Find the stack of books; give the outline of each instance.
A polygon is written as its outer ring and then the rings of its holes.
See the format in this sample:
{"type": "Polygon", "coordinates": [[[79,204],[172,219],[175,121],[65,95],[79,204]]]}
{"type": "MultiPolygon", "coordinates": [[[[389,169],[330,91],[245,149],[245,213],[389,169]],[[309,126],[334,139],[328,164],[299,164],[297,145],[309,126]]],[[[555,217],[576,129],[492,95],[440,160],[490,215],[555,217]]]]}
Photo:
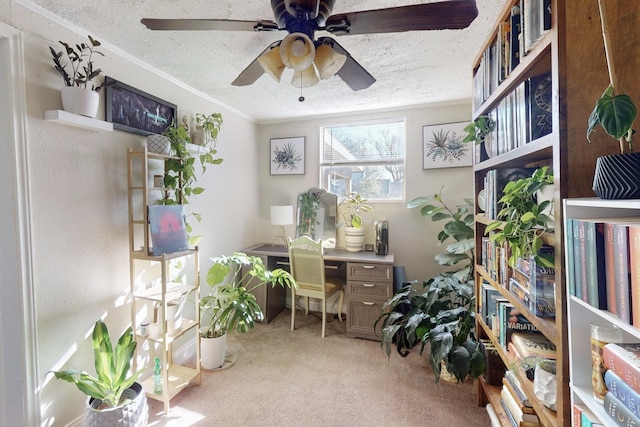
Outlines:
{"type": "Polygon", "coordinates": [[[503,385],[501,392],[501,404],[513,427],[534,427],[540,425],[540,421],[530,401],[524,392],[520,383],[515,373],[511,371],[507,371],[502,381],[503,385]]]}
{"type": "Polygon", "coordinates": [[[606,369],[604,377],[608,391],[604,400],[604,408],[609,417],[608,421],[623,427],[640,425],[640,343],[635,344],[606,344],[603,350],[604,365],[606,369]]]}

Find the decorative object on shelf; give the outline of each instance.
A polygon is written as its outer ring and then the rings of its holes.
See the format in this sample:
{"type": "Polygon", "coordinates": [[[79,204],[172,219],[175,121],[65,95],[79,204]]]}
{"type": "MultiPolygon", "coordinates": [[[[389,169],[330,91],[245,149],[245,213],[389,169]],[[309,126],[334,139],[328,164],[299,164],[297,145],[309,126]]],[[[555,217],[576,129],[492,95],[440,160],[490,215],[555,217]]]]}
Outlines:
{"type": "Polygon", "coordinates": [[[162,135],[152,134],[147,136],[147,147],[149,151],[158,154],[169,155],[171,151],[171,142],[168,137],[162,135]]]}
{"type": "Polygon", "coordinates": [[[464,127],[463,131],[468,134],[462,139],[463,143],[473,142],[475,146],[473,151],[476,153],[475,162],[478,163],[486,157],[487,159],[492,155],[491,150],[491,135],[495,128],[495,121],[488,115],[480,115],[464,127]]]}
{"type": "MultiPolygon", "coordinates": [[[[263,313],[252,292],[259,287],[265,285],[288,287],[297,286],[292,276],[284,269],[267,270],[261,258],[257,256],[250,256],[237,251],[230,256],[223,256],[212,259],[214,263],[207,272],[208,294],[200,299],[201,328],[200,337],[204,340],[223,336],[228,332],[246,333],[255,327],[255,321],[263,319],[263,313]]],[[[224,361],[224,356],[211,359],[204,355],[204,349],[202,358],[205,362],[211,360],[224,361]]],[[[212,366],[200,365],[205,369],[214,369],[220,366],[212,366]]]]}
{"type": "Polygon", "coordinates": [[[147,425],[148,412],[147,401],[141,385],[136,382],[139,372],[129,373],[130,368],[137,344],[131,326],[119,338],[115,349],[112,345],[107,327],[102,321],[98,320],[93,328],[92,339],[97,379],[84,370],[72,369],[53,372],[57,378],[76,384],[79,390],[88,395],[85,413],[85,426],[94,426],[121,425],[129,427],[142,427],[147,425]]]}
{"type": "Polygon", "coordinates": [[[348,194],[341,204],[347,204],[349,211],[342,213],[346,223],[345,230],[345,247],[348,251],[357,252],[364,250],[365,236],[365,230],[361,213],[373,211],[373,209],[370,205],[366,204],[367,199],[362,198],[360,194],[353,192],[348,194]]]}
{"type": "Polygon", "coordinates": [[[605,384],[604,375],[606,370],[605,365],[605,361],[603,355],[604,346],[609,343],[618,343],[622,342],[623,338],[621,329],[615,325],[608,323],[591,323],[591,333],[592,381],[594,399],[599,403],[603,403],[607,392],[607,388],[605,384]]]}
{"type": "Polygon", "coordinates": [[[288,239],[286,234],[285,225],[289,225],[293,224],[293,205],[285,205],[283,206],[270,206],[270,220],[272,225],[279,225],[281,228],[281,234],[277,239],[282,240],[277,243],[287,248],[288,239]]]}
{"type": "Polygon", "coordinates": [[[63,64],[63,51],[57,52],[50,46],[49,47],[56,71],[62,76],[65,85],[61,90],[61,97],[64,111],[93,118],[97,115],[99,104],[99,92],[101,88],[112,84],[106,81],[102,85],[95,86],[93,79],[97,78],[103,70],[94,68],[93,54],[104,56],[101,52],[95,49],[102,43],[88,35],[89,43],[76,44],[75,49],[67,43],[60,41],[58,42],[65,48],[66,58],[69,64],[63,64]],[[71,66],[70,74],[66,69],[67,65],[71,66]],[[91,88],[87,87],[91,82],[91,88]]]}
{"type": "Polygon", "coordinates": [[[587,133],[587,139],[599,124],[608,135],[619,141],[621,154],[599,157],[596,161],[593,189],[597,196],[603,199],[633,199],[640,198],[640,153],[633,153],[632,138],[633,131],[632,127],[637,114],[637,109],[630,96],[622,92],[618,82],[612,57],[613,51],[610,40],[604,0],[598,0],[604,45],[610,84],[596,104],[589,118],[587,133]]]}
{"type": "Polygon", "coordinates": [[[457,167],[472,166],[472,161],[471,148],[463,142],[465,129],[465,123],[461,122],[459,123],[452,123],[435,125],[423,126],[423,169],[427,169],[457,167]]]}
{"type": "Polygon", "coordinates": [[[518,258],[527,259],[532,255],[538,264],[547,267],[554,267],[554,260],[538,252],[543,245],[542,234],[546,233],[549,217],[545,212],[550,204],[550,200],[540,201],[536,199],[536,195],[541,188],[547,185],[553,185],[553,175],[548,173],[549,168],[546,166],[535,170],[530,177],[508,182],[504,188],[502,197],[499,201],[503,206],[497,216],[504,221],[494,221],[486,227],[485,233],[490,235],[490,239],[501,245],[508,244],[510,255],[508,261],[509,266],[513,267],[518,258]]]}
{"type": "Polygon", "coordinates": [[[195,113],[196,128],[193,137],[193,143],[202,146],[208,146],[216,141],[222,124],[222,117],[221,113],[213,113],[208,115],[201,113],[195,113]]]}
{"type": "Polygon", "coordinates": [[[375,249],[376,255],[387,255],[389,250],[389,222],[385,220],[379,220],[374,223],[375,231],[375,249]]]}
{"type": "Polygon", "coordinates": [[[161,134],[175,121],[178,107],[174,104],[142,91],[107,76],[105,82],[106,88],[105,92],[106,100],[106,121],[113,123],[113,128],[142,135],[161,134]]]}
{"type": "Polygon", "coordinates": [[[305,175],[305,137],[292,137],[290,138],[274,138],[270,140],[270,175],[305,175]]]}
{"type": "Polygon", "coordinates": [[[472,331],[475,326],[473,266],[474,232],[472,227],[473,221],[473,207],[471,199],[466,201],[454,211],[445,204],[441,192],[429,197],[420,197],[410,201],[407,208],[419,208],[422,216],[430,217],[434,221],[447,220],[437,237],[442,244],[451,237],[456,241],[447,246],[447,252],[436,255],[435,259],[441,265],[452,266],[462,262],[462,267],[456,270],[439,274],[423,283],[423,290],[418,290],[414,283],[408,283],[383,305],[383,314],[376,320],[376,325],[382,321],[382,345],[389,357],[392,343],[396,345],[398,353],[403,357],[419,342],[423,343],[420,352],[424,351],[426,343],[430,343],[429,359],[437,382],[442,374],[442,366],[459,381],[463,381],[468,376],[476,378],[485,372],[485,355],[472,331]]]}
{"type": "Polygon", "coordinates": [[[184,205],[152,205],[148,207],[149,221],[153,247],[153,256],[159,256],[164,253],[169,254],[186,250],[188,249],[188,241],[184,216],[184,205]]]}

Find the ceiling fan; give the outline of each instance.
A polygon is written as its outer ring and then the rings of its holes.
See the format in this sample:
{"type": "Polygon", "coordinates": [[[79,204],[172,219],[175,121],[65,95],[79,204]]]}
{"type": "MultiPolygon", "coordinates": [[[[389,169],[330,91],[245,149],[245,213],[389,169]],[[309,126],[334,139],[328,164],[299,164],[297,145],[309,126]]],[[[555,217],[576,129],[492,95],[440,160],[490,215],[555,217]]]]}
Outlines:
{"type": "Polygon", "coordinates": [[[276,21],[265,20],[253,21],[214,19],[141,19],[142,24],[153,30],[285,31],[289,33],[284,39],[271,44],[241,72],[231,85],[240,86],[250,85],[266,72],[278,82],[285,67],[294,69],[292,84],[297,87],[308,87],[318,82],[318,76],[323,79],[337,74],[353,91],[368,88],[376,81],[346,50],[331,37],[314,38],[315,31],[325,31],[335,36],[427,30],[460,29],[468,27],[478,14],[475,0],[451,0],[331,15],[335,0],[270,0],[276,21]]]}

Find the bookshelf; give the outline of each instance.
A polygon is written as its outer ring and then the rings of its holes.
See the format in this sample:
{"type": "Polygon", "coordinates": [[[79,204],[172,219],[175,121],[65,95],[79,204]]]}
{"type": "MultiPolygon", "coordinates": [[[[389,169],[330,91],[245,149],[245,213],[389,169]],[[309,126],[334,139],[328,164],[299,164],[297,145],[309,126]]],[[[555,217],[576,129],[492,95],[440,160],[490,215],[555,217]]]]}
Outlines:
{"type": "MultiPolygon", "coordinates": [[[[600,310],[581,298],[570,292],[572,276],[568,274],[567,301],[568,349],[570,362],[570,396],[572,404],[585,404],[596,417],[606,425],[616,425],[606,414],[603,405],[595,400],[592,392],[591,373],[592,369],[591,358],[585,356],[591,353],[589,324],[593,323],[610,324],[618,326],[622,332],[624,342],[640,342],[640,329],[622,320],[608,310],[600,310]],[[583,327],[574,327],[581,324],[583,327]]],[[[630,222],[637,222],[640,215],[640,200],[603,200],[596,198],[578,198],[564,200],[564,210],[565,222],[576,219],[588,219],[629,218],[630,222]]],[[[568,258],[574,253],[568,245],[568,239],[565,239],[565,247],[566,265],[570,264],[568,258]]]]}
{"type": "MultiPolygon", "coordinates": [[[[562,199],[593,197],[592,186],[596,157],[616,153],[615,142],[601,132],[589,144],[586,139],[587,120],[596,101],[608,84],[608,77],[597,0],[549,0],[551,15],[548,30],[542,31],[525,55],[520,56],[518,64],[509,66],[502,72],[487,63],[491,49],[497,49],[499,36],[504,33],[504,23],[511,21],[513,6],[524,8],[545,0],[508,0],[496,20],[493,31],[487,38],[473,64],[474,86],[472,119],[486,114],[497,120],[497,137],[492,133],[487,142],[476,146],[473,170],[476,197],[483,188],[487,172],[494,169],[549,166],[554,176],[554,209],[555,233],[548,233],[545,243],[555,246],[556,319],[537,318],[510,291],[503,287],[479,264],[476,269],[476,286],[479,297],[483,280],[498,289],[502,296],[521,309],[525,315],[556,347],[558,393],[557,412],[537,404],[536,408],[542,425],[571,425],[572,400],[579,396],[580,388],[570,389],[570,365],[582,363],[570,354],[569,333],[571,319],[567,318],[568,304],[564,258],[564,227],[562,199]],[[522,108],[526,114],[531,103],[530,93],[536,91],[531,79],[543,74],[551,77],[542,88],[547,93],[550,109],[546,119],[551,125],[546,133],[533,135],[526,123],[522,126],[522,108]],[[521,92],[525,91],[524,102],[521,92]]],[[[640,65],[640,55],[631,54],[631,47],[640,44],[640,34],[630,29],[640,24],[640,15],[632,4],[611,1],[606,4],[610,28],[616,28],[612,35],[619,76],[628,94],[634,99],[640,99],[640,80],[633,76],[640,65]]],[[[478,403],[482,405],[491,402],[500,420],[504,420],[499,403],[500,388],[481,381],[478,403]]],[[[498,348],[503,363],[508,367],[515,362],[507,350],[502,350],[491,330],[478,315],[477,328],[479,338],[489,340],[498,348]]],[[[487,225],[492,222],[481,209],[475,208],[476,260],[481,260],[482,239],[487,225]]],[[[593,311],[579,302],[571,303],[575,314],[585,316],[593,311]]],[[[521,378],[526,393],[533,398],[532,382],[521,378]]]]}

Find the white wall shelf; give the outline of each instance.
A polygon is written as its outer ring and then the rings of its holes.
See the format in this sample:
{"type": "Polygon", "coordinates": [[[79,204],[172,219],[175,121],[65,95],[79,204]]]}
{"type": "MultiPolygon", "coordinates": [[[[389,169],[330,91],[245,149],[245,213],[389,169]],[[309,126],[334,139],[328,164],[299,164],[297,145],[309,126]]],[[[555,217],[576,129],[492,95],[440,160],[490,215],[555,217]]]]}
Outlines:
{"type": "Polygon", "coordinates": [[[93,131],[106,131],[110,132],[113,131],[113,124],[111,123],[96,119],[67,112],[62,110],[47,110],[45,113],[45,120],[65,125],[76,127],[93,131]]]}

